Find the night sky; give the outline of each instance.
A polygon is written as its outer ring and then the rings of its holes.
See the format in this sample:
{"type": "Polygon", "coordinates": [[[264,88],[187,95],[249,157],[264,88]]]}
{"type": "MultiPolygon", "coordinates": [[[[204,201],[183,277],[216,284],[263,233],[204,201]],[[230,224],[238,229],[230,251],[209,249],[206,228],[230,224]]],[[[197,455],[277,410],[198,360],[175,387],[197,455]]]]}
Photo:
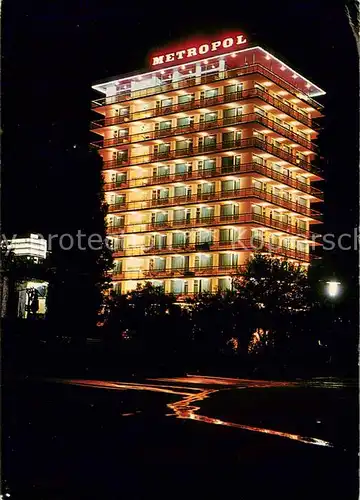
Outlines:
{"type": "MultiPolygon", "coordinates": [[[[319,143],[324,161],[325,181],[319,187],[325,190],[325,230],[332,232],[353,232],[358,216],[358,60],[355,41],[347,20],[343,3],[312,0],[259,2],[242,1],[212,4],[208,2],[123,2],[108,0],[46,0],[20,1],[4,0],[2,8],[2,131],[3,158],[2,163],[2,232],[8,235],[30,231],[45,233],[52,231],[52,221],[56,212],[61,213],[62,205],[67,203],[67,187],[71,183],[73,163],[67,161],[72,147],[85,148],[90,139],[89,121],[95,118],[90,112],[90,100],[96,96],[91,90],[91,84],[98,80],[147,67],[148,51],[173,43],[178,38],[200,34],[211,35],[227,29],[245,32],[249,39],[265,45],[305,76],[327,91],[327,95],[319,99],[325,106],[326,117],[322,122],[323,129],[319,143]]],[[[355,252],[335,252],[329,259],[336,272],[348,277],[357,274],[357,260],[355,252]]],[[[80,204],[82,194],[80,189],[78,193],[80,204]]]]}

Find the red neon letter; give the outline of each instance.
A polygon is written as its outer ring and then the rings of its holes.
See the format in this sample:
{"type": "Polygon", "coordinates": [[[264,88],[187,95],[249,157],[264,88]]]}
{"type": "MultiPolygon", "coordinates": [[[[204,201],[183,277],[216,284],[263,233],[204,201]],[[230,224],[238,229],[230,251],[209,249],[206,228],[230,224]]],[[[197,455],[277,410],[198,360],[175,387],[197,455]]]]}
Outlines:
{"type": "Polygon", "coordinates": [[[163,55],[161,56],[157,56],[153,57],[153,65],[163,64],[164,62],[164,57],[163,55]]]}
{"type": "Polygon", "coordinates": [[[189,57],[196,56],[197,54],[196,48],[190,48],[188,49],[187,50],[187,57],[189,57]]]}
{"type": "Polygon", "coordinates": [[[222,44],[224,48],[228,48],[232,46],[234,42],[233,38],[228,38],[224,39],[222,44]]]}
{"type": "Polygon", "coordinates": [[[177,50],[176,55],[178,59],[183,59],[184,55],[186,52],[186,50],[180,50],[182,51],[178,51],[177,50]]]}
{"type": "Polygon", "coordinates": [[[219,47],[221,46],[221,41],[214,41],[216,42],[212,42],[211,47],[211,51],[216,51],[218,48],[219,47]]]}
{"type": "Polygon", "coordinates": [[[209,50],[209,45],[207,44],[203,44],[205,45],[201,45],[198,50],[199,50],[199,54],[204,54],[208,52],[209,50]]]}
{"type": "Polygon", "coordinates": [[[247,41],[246,37],[244,40],[244,35],[238,35],[237,38],[236,44],[238,45],[243,44],[247,42],[247,41]]]}
{"type": "Polygon", "coordinates": [[[175,57],[175,54],[173,53],[168,53],[170,54],[166,54],[165,58],[165,62],[169,62],[174,61],[175,57]]]}

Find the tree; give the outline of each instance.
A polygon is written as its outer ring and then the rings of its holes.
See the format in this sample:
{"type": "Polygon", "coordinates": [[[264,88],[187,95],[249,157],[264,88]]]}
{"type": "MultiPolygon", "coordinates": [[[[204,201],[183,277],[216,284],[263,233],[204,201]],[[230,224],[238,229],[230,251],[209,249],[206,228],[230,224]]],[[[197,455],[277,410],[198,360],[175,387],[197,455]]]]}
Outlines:
{"type": "Polygon", "coordinates": [[[238,296],[238,303],[245,302],[249,313],[248,328],[243,333],[243,346],[252,354],[269,356],[269,352],[273,358],[273,362],[278,364],[287,357],[287,353],[290,348],[289,339],[293,338],[296,334],[298,319],[309,311],[313,302],[313,297],[306,270],[297,264],[285,260],[275,259],[269,256],[258,253],[249,260],[245,271],[234,278],[233,284],[238,296]]]}
{"type": "Polygon", "coordinates": [[[104,338],[113,350],[118,349],[123,354],[127,352],[128,356],[125,362],[131,362],[133,367],[140,366],[142,370],[147,366],[151,369],[159,370],[163,367],[185,366],[189,348],[189,339],[190,333],[188,312],[177,305],[175,296],[165,293],[161,287],[155,287],[150,282],[144,285],[139,285],[137,289],[122,295],[111,295],[107,301],[107,311],[103,333],[104,338]]]}
{"type": "Polygon", "coordinates": [[[263,309],[273,312],[278,311],[303,310],[309,308],[311,292],[306,270],[297,264],[292,263],[285,260],[275,259],[269,256],[259,253],[249,260],[245,271],[233,279],[233,285],[237,292],[256,308],[263,309]]]}
{"type": "MultiPolygon", "coordinates": [[[[58,206],[54,218],[54,230],[59,236],[54,242],[51,255],[51,265],[55,270],[55,274],[49,285],[48,302],[48,318],[60,330],[66,329],[72,336],[89,336],[96,325],[99,312],[103,302],[103,294],[109,287],[109,272],[112,268],[112,259],[111,250],[107,244],[105,232],[105,218],[107,207],[104,200],[102,189],[101,161],[97,153],[86,149],[76,148],[67,153],[66,172],[68,176],[66,203],[64,203],[64,191],[57,192],[61,199],[54,199],[53,204],[58,206]]],[[[66,181],[62,178],[59,183],[64,186],[66,181]]]]}

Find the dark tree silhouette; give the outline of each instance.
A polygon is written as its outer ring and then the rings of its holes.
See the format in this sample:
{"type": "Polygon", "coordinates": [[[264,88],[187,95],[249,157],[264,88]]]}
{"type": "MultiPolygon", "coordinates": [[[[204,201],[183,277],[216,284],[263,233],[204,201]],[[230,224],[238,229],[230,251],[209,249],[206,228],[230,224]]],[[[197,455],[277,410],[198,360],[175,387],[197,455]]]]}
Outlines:
{"type": "MultiPolygon", "coordinates": [[[[82,337],[93,334],[103,299],[103,293],[109,286],[108,272],[112,269],[112,260],[111,251],[106,243],[105,226],[106,205],[102,193],[102,185],[101,162],[96,152],[85,149],[76,148],[69,151],[65,170],[68,180],[66,191],[56,191],[58,198],[54,199],[53,204],[57,209],[54,215],[54,227],[59,237],[53,239],[54,243],[51,249],[51,265],[55,270],[54,276],[49,285],[47,318],[55,325],[57,331],[66,329],[67,335],[82,337]]],[[[65,187],[65,178],[58,181],[65,187]]]]}

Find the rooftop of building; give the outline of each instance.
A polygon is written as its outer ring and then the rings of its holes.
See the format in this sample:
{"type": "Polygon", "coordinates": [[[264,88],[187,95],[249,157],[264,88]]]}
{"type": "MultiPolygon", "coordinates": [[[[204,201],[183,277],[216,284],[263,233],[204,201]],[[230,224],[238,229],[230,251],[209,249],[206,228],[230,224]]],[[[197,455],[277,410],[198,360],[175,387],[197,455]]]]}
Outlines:
{"type": "Polygon", "coordinates": [[[253,66],[256,73],[255,65],[259,65],[270,71],[283,81],[293,86],[294,89],[311,98],[324,95],[325,91],[295,70],[268,50],[255,44],[242,49],[201,58],[197,58],[188,62],[183,62],[179,64],[167,65],[166,64],[154,70],[141,70],[126,74],[117,77],[109,78],[97,82],[91,87],[95,90],[107,95],[115,95],[128,92],[132,90],[132,86],[136,81],[138,89],[142,80],[143,84],[142,89],[156,85],[162,85],[172,80],[173,71],[177,71],[179,80],[195,76],[196,66],[201,68],[201,75],[219,72],[220,61],[225,61],[225,70],[232,70],[249,66],[253,66]]]}

